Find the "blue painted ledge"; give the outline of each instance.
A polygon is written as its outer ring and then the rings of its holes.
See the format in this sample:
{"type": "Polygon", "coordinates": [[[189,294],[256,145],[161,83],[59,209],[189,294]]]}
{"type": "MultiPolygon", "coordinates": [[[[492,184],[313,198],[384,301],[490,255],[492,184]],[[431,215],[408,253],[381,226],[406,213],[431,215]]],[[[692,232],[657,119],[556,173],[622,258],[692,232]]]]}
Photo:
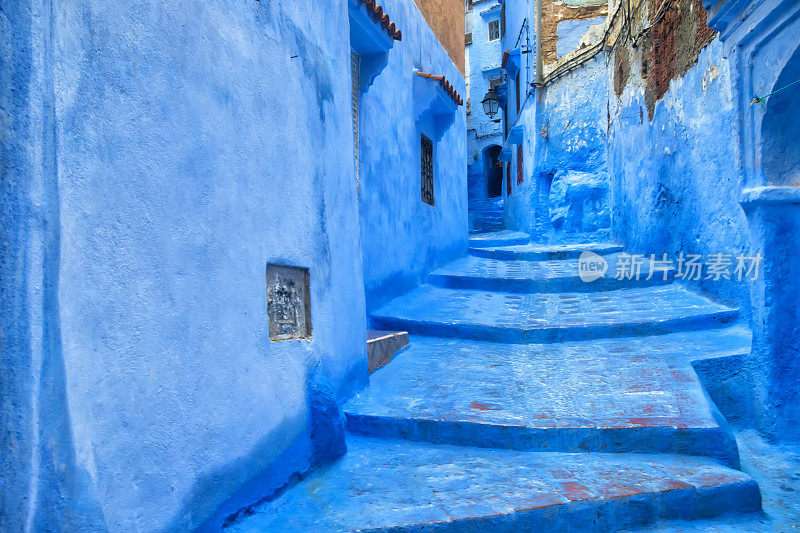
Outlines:
{"type": "Polygon", "coordinates": [[[752,188],[744,189],[741,194],[740,202],[744,207],[767,204],[800,204],[800,187],[782,186],[763,186],[752,188]]]}

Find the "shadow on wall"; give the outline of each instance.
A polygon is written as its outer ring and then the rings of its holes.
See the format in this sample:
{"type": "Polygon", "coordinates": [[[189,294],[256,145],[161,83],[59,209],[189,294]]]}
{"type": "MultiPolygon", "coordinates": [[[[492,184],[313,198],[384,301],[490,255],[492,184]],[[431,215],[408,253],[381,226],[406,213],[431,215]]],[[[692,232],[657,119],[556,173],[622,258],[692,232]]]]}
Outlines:
{"type": "Polygon", "coordinates": [[[775,90],[781,91],[769,97],[766,103],[767,108],[762,126],[762,145],[764,182],[768,185],[793,186],[800,186],[800,149],[797,144],[800,140],[800,123],[796,111],[800,98],[800,49],[797,49],[790,59],[775,84],[775,90]]]}
{"type": "Polygon", "coordinates": [[[336,387],[325,369],[318,365],[310,372],[306,386],[307,403],[309,407],[307,429],[291,441],[287,441],[286,431],[282,428],[261,439],[248,456],[238,458],[219,470],[208,474],[199,480],[186,500],[182,511],[169,530],[185,530],[189,524],[202,521],[203,517],[193,514],[209,507],[208,496],[214,494],[227,479],[240,477],[243,472],[259,472],[256,476],[243,483],[233,496],[220,506],[198,531],[208,532],[217,531],[252,513],[258,504],[277,498],[287,489],[300,481],[315,467],[320,467],[329,464],[347,452],[344,429],[345,421],[336,398],[336,387]],[[276,441],[284,444],[284,449],[277,458],[273,458],[274,450],[278,449],[276,441]]]}
{"type": "Polygon", "coordinates": [[[502,148],[497,145],[493,145],[484,149],[483,160],[484,167],[483,171],[483,175],[486,181],[486,193],[489,198],[495,198],[501,196],[502,192],[502,186],[503,170],[499,163],[498,159],[502,148]]]}
{"type": "Polygon", "coordinates": [[[772,96],[767,96],[761,129],[761,182],[769,187],[762,189],[763,196],[752,192],[746,204],[752,239],[756,253],[763,255],[763,275],[752,284],[751,293],[753,312],[753,389],[756,393],[756,405],[759,410],[760,428],[770,439],[800,442],[800,330],[797,325],[800,321],[800,282],[800,258],[797,253],[800,246],[800,152],[798,145],[800,126],[796,110],[800,100],[800,48],[796,48],[772,88],[772,96]]]}

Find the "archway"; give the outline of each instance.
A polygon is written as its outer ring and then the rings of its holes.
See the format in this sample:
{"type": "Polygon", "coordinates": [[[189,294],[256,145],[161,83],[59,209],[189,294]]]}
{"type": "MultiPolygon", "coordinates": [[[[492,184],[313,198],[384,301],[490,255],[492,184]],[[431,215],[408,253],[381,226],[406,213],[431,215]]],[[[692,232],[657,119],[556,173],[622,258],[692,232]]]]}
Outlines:
{"type": "Polygon", "coordinates": [[[486,189],[488,198],[495,198],[501,196],[502,190],[503,169],[498,163],[498,158],[502,148],[497,145],[493,145],[484,149],[484,170],[483,174],[486,180],[486,189]]]}
{"type": "Polygon", "coordinates": [[[800,105],[800,83],[796,83],[800,78],[800,48],[798,48],[786,64],[772,90],[781,90],[768,98],[761,130],[762,145],[761,154],[764,177],[767,185],[790,186],[800,186],[800,150],[798,144],[800,137],[800,121],[797,117],[797,110],[800,105]]]}

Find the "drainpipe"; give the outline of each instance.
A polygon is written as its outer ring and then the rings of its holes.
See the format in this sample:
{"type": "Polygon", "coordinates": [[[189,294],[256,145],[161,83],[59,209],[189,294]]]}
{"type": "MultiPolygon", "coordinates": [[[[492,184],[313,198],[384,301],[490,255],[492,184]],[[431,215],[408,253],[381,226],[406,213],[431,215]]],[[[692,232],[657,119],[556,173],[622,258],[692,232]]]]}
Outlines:
{"type": "Polygon", "coordinates": [[[538,88],[540,87],[543,80],[542,55],[541,52],[541,36],[542,0],[535,0],[535,19],[534,23],[535,41],[535,80],[538,88]]]}

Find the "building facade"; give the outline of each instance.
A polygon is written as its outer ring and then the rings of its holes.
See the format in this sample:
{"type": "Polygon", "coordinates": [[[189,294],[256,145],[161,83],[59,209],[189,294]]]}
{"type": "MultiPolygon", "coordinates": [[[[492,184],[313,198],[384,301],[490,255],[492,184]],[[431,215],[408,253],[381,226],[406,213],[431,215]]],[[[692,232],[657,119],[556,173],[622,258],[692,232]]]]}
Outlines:
{"type": "Polygon", "coordinates": [[[796,2],[702,2],[698,0],[571,2],[505,0],[506,34],[503,43],[508,94],[505,104],[509,122],[503,150],[511,165],[522,168],[521,184],[509,179],[503,215],[508,228],[525,232],[540,242],[568,239],[594,241],[608,236],[644,257],[656,254],[734,257],[744,255],[764,258],[764,278],[753,280],[702,276],[685,280],[687,284],[744,311],[755,338],[750,356],[727,361],[735,368],[717,369],[717,373],[736,376],[737,382],[718,385],[719,403],[730,421],[760,428],[775,439],[797,439],[796,384],[798,361],[792,332],[774,329],[792,321],[797,308],[785,304],[795,285],[776,282],[791,278],[798,258],[785,250],[794,243],[794,189],[786,188],[797,172],[794,151],[785,149],[797,123],[783,107],[798,97],[794,63],[800,40],[796,2]],[[535,31],[533,91],[517,113],[517,74],[526,72],[514,58],[522,52],[516,34],[531,20],[535,31]],[[564,210],[582,214],[580,223],[565,223],[564,210]]]}
{"type": "MultiPolygon", "coordinates": [[[[466,146],[463,76],[416,5],[407,1],[276,2],[178,4],[15,0],[0,7],[2,173],[0,309],[2,313],[0,528],[4,531],[136,531],[217,529],[231,513],[263,498],[344,449],[338,405],[367,382],[367,307],[417,282],[424,272],[465,251],[467,219],[465,172],[466,146]]],[[[464,21],[455,23],[460,43],[464,21]]]]}
{"type": "Polygon", "coordinates": [[[467,3],[466,20],[466,56],[468,64],[467,74],[469,97],[467,105],[467,128],[468,178],[470,225],[472,232],[503,227],[502,210],[504,164],[499,158],[503,142],[503,131],[502,116],[488,117],[483,109],[482,100],[491,87],[499,87],[502,83],[502,33],[501,18],[502,10],[500,2],[492,0],[467,3]]]}

